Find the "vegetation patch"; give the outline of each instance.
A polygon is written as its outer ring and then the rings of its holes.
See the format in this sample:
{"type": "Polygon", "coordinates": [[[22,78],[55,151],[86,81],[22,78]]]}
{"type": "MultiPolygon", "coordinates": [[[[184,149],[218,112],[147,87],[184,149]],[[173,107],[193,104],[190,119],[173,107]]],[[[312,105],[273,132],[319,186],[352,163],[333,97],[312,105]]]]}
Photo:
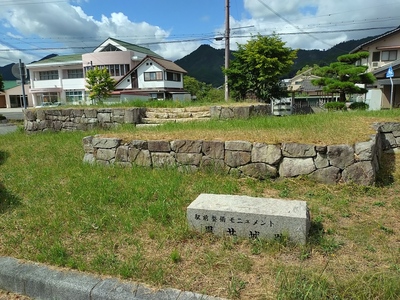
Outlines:
{"type": "Polygon", "coordinates": [[[382,112],[342,112],[315,116],[304,116],[211,122],[208,126],[204,123],[161,126],[153,131],[133,128],[121,128],[113,131],[67,132],[28,135],[20,131],[0,137],[0,255],[41,262],[55,266],[117,277],[149,284],[155,287],[170,287],[234,299],[400,299],[398,280],[400,273],[400,246],[398,241],[400,204],[400,157],[395,154],[384,155],[378,185],[373,187],[350,185],[325,186],[303,178],[261,181],[247,178],[238,179],[227,175],[210,172],[180,173],[173,169],[158,169],[91,166],[83,163],[82,138],[88,135],[103,134],[129,134],[133,137],[149,134],[156,139],[168,138],[173,135],[189,138],[189,132],[207,139],[224,138],[253,140],[268,140],[274,131],[272,140],[279,142],[291,140],[298,142],[344,143],[367,138],[370,123],[380,121],[399,121],[399,110],[382,112]],[[200,193],[230,194],[303,200],[307,202],[311,212],[312,225],[309,240],[305,246],[294,245],[285,237],[274,241],[221,238],[208,234],[200,234],[187,229],[186,208],[200,193]],[[339,141],[338,136],[344,137],[347,133],[357,136],[339,141]],[[318,135],[321,130],[325,136],[318,135]]]}

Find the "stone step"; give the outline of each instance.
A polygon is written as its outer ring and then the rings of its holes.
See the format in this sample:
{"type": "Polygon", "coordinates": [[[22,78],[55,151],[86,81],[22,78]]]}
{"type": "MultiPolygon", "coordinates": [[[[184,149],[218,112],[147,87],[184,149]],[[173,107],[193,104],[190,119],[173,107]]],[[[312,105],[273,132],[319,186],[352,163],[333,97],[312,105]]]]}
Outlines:
{"type": "Polygon", "coordinates": [[[179,112],[159,112],[147,111],[146,113],[146,117],[149,118],[169,119],[188,118],[210,118],[210,116],[211,116],[209,111],[191,112],[183,112],[185,111],[179,112]]]}
{"type": "Polygon", "coordinates": [[[206,106],[201,106],[199,107],[193,107],[175,108],[146,108],[146,111],[149,112],[170,113],[174,113],[193,112],[205,112],[210,110],[210,107],[206,106]]]}
{"type": "Polygon", "coordinates": [[[184,122],[201,121],[205,121],[210,119],[206,118],[170,118],[166,119],[160,118],[142,118],[142,123],[145,124],[158,124],[173,123],[184,122]]]}

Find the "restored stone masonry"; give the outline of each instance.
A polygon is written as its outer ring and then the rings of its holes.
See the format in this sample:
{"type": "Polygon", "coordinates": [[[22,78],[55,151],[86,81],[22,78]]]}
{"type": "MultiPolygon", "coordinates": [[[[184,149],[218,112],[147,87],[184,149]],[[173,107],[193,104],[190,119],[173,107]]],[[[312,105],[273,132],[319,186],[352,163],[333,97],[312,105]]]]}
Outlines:
{"type": "Polygon", "coordinates": [[[187,171],[194,171],[204,168],[215,168],[236,176],[247,176],[262,179],[282,177],[295,177],[301,175],[307,175],[319,182],[330,184],[341,182],[352,182],[362,185],[374,185],[382,151],[393,151],[400,143],[400,123],[387,123],[385,124],[375,124],[377,134],[371,137],[370,141],[357,143],[353,145],[331,145],[323,146],[293,143],[271,144],[243,141],[212,141],[190,140],[136,140],[126,143],[117,138],[104,138],[100,136],[91,136],[83,138],[84,152],[84,162],[106,165],[119,164],[127,167],[134,165],[150,167],[176,167],[180,170],[187,171]]]}
{"type": "Polygon", "coordinates": [[[73,108],[28,109],[24,111],[25,115],[25,131],[29,133],[45,131],[60,131],[89,130],[95,128],[111,128],[123,124],[161,124],[167,122],[176,122],[213,119],[247,118],[257,115],[270,115],[270,106],[266,104],[247,104],[249,105],[235,106],[231,107],[227,106],[201,107],[167,108],[87,108],[83,109],[73,108]]]}
{"type": "Polygon", "coordinates": [[[117,109],[112,109],[108,108],[100,109],[86,108],[88,109],[41,109],[33,110],[31,109],[25,110],[25,122],[24,126],[26,132],[55,131],[62,131],[89,130],[97,127],[106,128],[110,128],[118,124],[130,123],[131,124],[139,124],[145,112],[145,108],[117,109]]]}

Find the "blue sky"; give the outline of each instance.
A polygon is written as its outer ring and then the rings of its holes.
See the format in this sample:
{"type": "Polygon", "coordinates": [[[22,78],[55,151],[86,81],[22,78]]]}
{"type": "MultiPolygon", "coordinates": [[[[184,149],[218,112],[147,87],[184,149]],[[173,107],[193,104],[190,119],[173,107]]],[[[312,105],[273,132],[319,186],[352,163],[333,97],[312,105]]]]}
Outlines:
{"type": "MultiPolygon", "coordinates": [[[[223,35],[225,18],[225,0],[130,0],[0,0],[0,66],[21,60],[28,63],[52,53],[66,54],[90,51],[108,37],[112,37],[147,47],[168,59],[175,60],[181,58],[195,50],[202,44],[209,44],[216,48],[224,48],[224,41],[216,41],[215,38],[223,35]]],[[[245,43],[253,36],[259,34],[268,35],[274,33],[279,34],[289,47],[305,49],[327,49],[340,42],[383,33],[400,25],[400,0],[382,0],[378,2],[371,0],[336,1],[328,0],[230,0],[231,48],[235,49],[237,43],[245,43]]]]}

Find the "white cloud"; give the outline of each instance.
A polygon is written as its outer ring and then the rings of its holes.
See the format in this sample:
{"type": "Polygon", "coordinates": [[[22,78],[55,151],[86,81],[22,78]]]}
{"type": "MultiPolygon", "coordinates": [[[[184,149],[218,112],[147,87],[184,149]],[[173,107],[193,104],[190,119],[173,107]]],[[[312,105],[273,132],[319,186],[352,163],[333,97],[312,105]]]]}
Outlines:
{"type": "MultiPolygon", "coordinates": [[[[19,56],[27,61],[40,58],[54,52],[61,54],[73,51],[89,51],[111,36],[129,42],[146,46],[168,59],[175,60],[183,57],[198,48],[203,41],[191,41],[169,44],[173,31],[145,22],[133,22],[123,12],[115,12],[96,18],[90,15],[81,8],[90,0],[80,0],[49,2],[45,3],[41,0],[30,0],[28,4],[18,5],[18,1],[6,1],[13,4],[0,6],[0,24],[8,32],[4,40],[0,38],[0,43],[4,50],[15,48],[25,51],[0,51],[0,66],[10,62],[1,58],[14,59],[19,56]],[[59,49],[46,50],[51,46],[59,49]]],[[[372,35],[381,34],[389,29],[362,31],[349,31],[353,29],[391,26],[396,28],[399,24],[400,0],[382,0],[378,2],[371,0],[336,1],[318,0],[243,0],[243,5],[246,11],[238,15],[243,16],[237,19],[231,18],[231,49],[236,49],[236,43],[245,43],[250,37],[259,34],[281,34],[283,40],[292,48],[311,49],[326,49],[345,40],[356,39],[372,35]],[[337,31],[330,33],[315,33],[321,31],[337,31]]],[[[224,41],[210,41],[215,48],[224,48],[224,41]]],[[[215,28],[215,36],[223,36],[224,30],[223,25],[219,28],[215,28]]],[[[207,23],[208,16],[201,21],[207,23]]],[[[188,26],[187,34],[192,30],[188,26]]],[[[205,33],[211,31],[205,28],[205,33]]]]}
{"type": "MultiPolygon", "coordinates": [[[[171,32],[145,22],[134,23],[123,12],[113,12],[110,16],[102,15],[100,20],[97,20],[92,16],[87,15],[80,6],[74,6],[65,1],[65,2],[25,5],[10,5],[6,7],[0,8],[0,13],[4,11],[3,18],[3,22],[16,30],[17,34],[37,39],[43,48],[49,47],[49,41],[56,42],[59,49],[54,52],[61,54],[72,49],[76,52],[88,51],[88,49],[92,49],[109,37],[114,37],[129,42],[145,46],[147,45],[162,56],[174,60],[182,57],[197,48],[201,44],[191,42],[187,43],[173,44],[165,43],[171,32]]],[[[37,52],[37,59],[45,55],[41,52],[37,52]]],[[[26,44],[24,48],[32,47],[26,44]]],[[[74,1],[78,3],[81,1],[74,1]]]]}
{"type": "Polygon", "coordinates": [[[378,3],[372,0],[333,1],[319,0],[294,0],[290,1],[272,0],[244,0],[244,6],[250,15],[251,19],[237,20],[233,23],[237,26],[253,23],[255,28],[247,30],[248,35],[260,33],[261,34],[270,34],[274,32],[282,35],[282,39],[292,48],[311,49],[327,49],[343,41],[354,39],[359,39],[368,36],[377,35],[389,30],[389,28],[383,28],[374,30],[369,28],[384,27],[396,28],[399,24],[399,20],[400,2],[396,0],[382,0],[378,3]],[[314,33],[321,31],[336,31],[331,33],[314,33]],[[297,33],[299,34],[283,35],[286,33],[297,33]],[[369,31],[357,30],[359,29],[370,29],[369,31]],[[392,9],[383,9],[388,7],[392,9]]]}

